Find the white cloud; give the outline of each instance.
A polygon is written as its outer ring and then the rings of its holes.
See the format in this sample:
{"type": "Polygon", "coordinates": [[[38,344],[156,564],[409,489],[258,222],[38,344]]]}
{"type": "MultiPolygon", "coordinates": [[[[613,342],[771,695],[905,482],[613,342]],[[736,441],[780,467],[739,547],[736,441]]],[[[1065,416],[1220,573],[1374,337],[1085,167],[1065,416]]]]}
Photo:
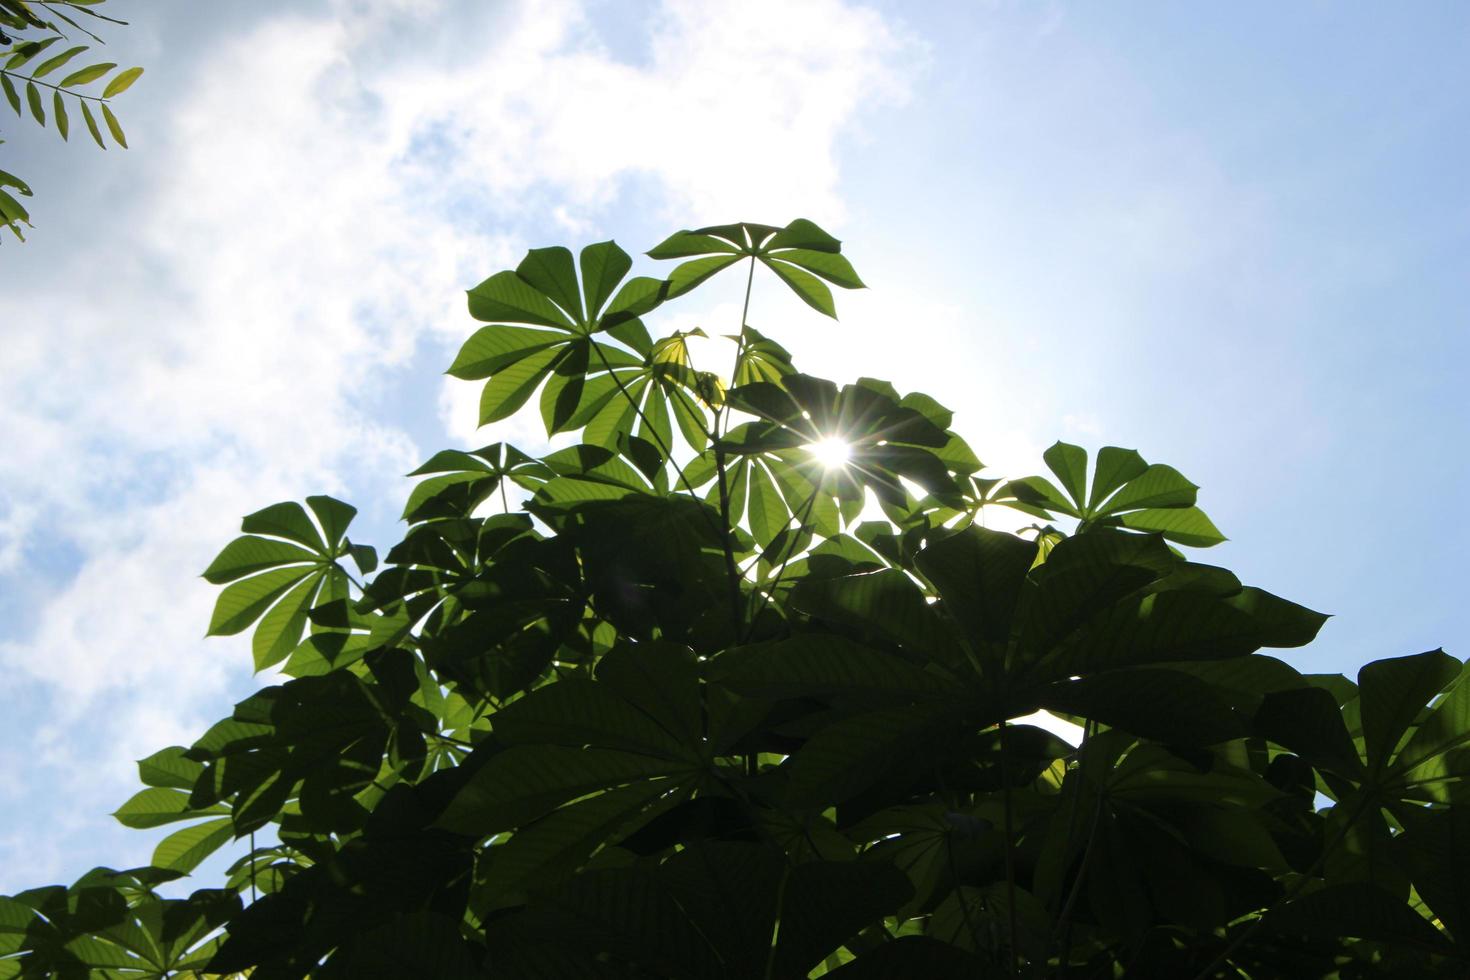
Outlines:
{"type": "MultiPolygon", "coordinates": [[[[0,463],[0,572],[11,586],[54,540],[79,550],[79,563],[23,584],[44,598],[31,610],[29,632],[0,638],[0,664],[46,701],[33,728],[12,732],[13,796],[28,795],[30,827],[9,816],[0,839],[0,891],[35,883],[28,876],[74,875],[116,839],[96,823],[131,790],[129,759],[194,734],[244,692],[247,659],[239,642],[200,641],[214,592],[194,577],[246,512],[271,501],[326,490],[366,503],[402,493],[398,475],[418,462],[418,448],[392,418],[372,418],[361,406],[364,391],[406,375],[421,342],[445,343],[468,332],[461,288],[515,262],[523,230],[577,235],[616,208],[627,181],[654,188],[654,207],[685,222],[745,213],[842,216],[838,143],[870,100],[901,98],[908,45],[876,13],[832,0],[790,3],[669,2],[655,12],[646,61],[618,61],[577,4],[454,5],[428,0],[341,1],[325,17],[279,16],[201,49],[195,79],[177,93],[163,145],[152,148],[151,185],[130,190],[136,206],[85,246],[76,264],[110,269],[108,277],[62,281],[64,273],[7,286],[7,306],[28,311],[27,325],[6,328],[6,357],[0,365],[0,422],[9,443],[0,463]]],[[[459,421],[475,386],[463,385],[442,400],[453,407],[453,437],[475,442],[459,421]]]]}

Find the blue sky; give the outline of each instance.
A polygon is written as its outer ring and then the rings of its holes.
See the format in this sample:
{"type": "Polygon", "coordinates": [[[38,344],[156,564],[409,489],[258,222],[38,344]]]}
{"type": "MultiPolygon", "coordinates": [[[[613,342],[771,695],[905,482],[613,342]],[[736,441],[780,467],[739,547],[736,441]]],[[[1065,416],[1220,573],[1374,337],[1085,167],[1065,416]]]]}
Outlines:
{"type": "MultiPolygon", "coordinates": [[[[0,253],[0,662],[0,892],[146,860],[154,840],[105,816],[135,788],[131,759],[194,737],[255,685],[242,642],[201,639],[213,595],[197,575],[250,509],[326,491],[359,505],[360,538],[391,545],[406,472],[437,449],[507,439],[536,446],[530,424],[473,432],[474,389],[440,375],[471,326],[460,292],[535,246],[616,238],[635,252],[683,225],[810,216],[837,232],[871,289],[839,297],[841,323],[822,323],[771,289],[757,289],[751,322],[789,343],[803,369],[843,380],[870,373],[940,398],[997,476],[1033,473],[1051,440],[1129,446],[1185,472],[1230,542],[1202,556],[1260,586],[1335,615],[1316,644],[1287,657],[1304,669],[1354,672],[1364,661],[1439,647],[1470,656],[1463,562],[1470,536],[1453,509],[1470,489],[1470,60],[1470,9],[1460,4],[1157,4],[718,2],[339,0],[162,6],[113,0],[133,26],[112,36],[119,60],[149,67],[118,107],[134,149],[103,153],[6,121],[1,164],[36,187],[32,242],[0,253]]],[[[716,288],[657,325],[729,329],[737,297],[716,288]]]]}

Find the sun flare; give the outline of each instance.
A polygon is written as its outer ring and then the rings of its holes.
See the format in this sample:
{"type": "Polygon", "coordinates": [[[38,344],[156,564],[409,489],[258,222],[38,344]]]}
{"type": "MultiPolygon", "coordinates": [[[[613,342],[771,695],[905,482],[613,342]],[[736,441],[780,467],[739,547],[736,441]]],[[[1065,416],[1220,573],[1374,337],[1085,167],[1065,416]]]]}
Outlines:
{"type": "Polygon", "coordinates": [[[852,447],[846,440],[834,436],[812,443],[805,447],[824,468],[831,469],[841,468],[849,462],[852,454],[852,447]]]}

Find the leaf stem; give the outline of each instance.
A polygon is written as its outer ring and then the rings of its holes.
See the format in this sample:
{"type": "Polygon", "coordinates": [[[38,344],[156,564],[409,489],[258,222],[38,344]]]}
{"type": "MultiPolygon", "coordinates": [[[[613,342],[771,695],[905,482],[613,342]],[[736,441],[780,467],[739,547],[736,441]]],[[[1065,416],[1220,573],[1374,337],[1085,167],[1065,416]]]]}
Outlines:
{"type": "MultiPolygon", "coordinates": [[[[65,5],[80,13],[121,26],[128,26],[129,22],[96,12],[88,6],[79,6],[69,3],[65,5]]],[[[40,5],[50,10],[54,3],[41,0],[40,5]]]]}
{"type": "Polygon", "coordinates": [[[1005,853],[1005,868],[1008,904],[1009,949],[1007,959],[1009,976],[1016,976],[1018,964],[1017,938],[1018,934],[1014,857],[1014,836],[1012,806],[1012,793],[1009,775],[1009,757],[1008,723],[1004,718],[999,723],[1001,758],[1001,775],[1003,787],[1003,826],[1005,853]]]}
{"type": "Polygon", "coordinates": [[[1072,927],[1071,916],[1080,892],[1090,861],[1102,812],[1104,797],[1099,794],[1094,810],[1083,854],[1071,889],[1059,915],[1058,922],[1062,929],[1062,940],[1058,958],[1058,976],[1065,970],[1070,954],[1072,927]]]}
{"type": "Polygon", "coordinates": [[[0,69],[0,75],[57,91],[72,96],[81,100],[86,100],[96,102],[100,104],[106,104],[110,102],[108,98],[80,93],[74,89],[66,88],[11,70],[0,69]]]}
{"type": "MultiPolygon", "coordinates": [[[[727,397],[716,412],[713,421],[714,447],[720,512],[723,525],[722,542],[730,596],[733,635],[739,640],[745,631],[744,606],[740,591],[740,574],[734,557],[733,540],[734,528],[730,511],[730,498],[725,453],[721,447],[722,429],[727,430],[729,403],[727,397]]],[[[735,363],[732,372],[730,389],[734,387],[744,353],[744,339],[752,290],[755,258],[752,254],[742,310],[735,363]]]]}

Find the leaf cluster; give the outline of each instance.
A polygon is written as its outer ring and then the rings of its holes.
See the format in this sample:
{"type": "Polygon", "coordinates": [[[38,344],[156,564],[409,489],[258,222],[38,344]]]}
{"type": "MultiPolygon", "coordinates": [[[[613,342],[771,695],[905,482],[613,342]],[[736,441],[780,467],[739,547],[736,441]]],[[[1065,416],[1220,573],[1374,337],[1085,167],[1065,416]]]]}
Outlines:
{"type": "Polygon", "coordinates": [[[660,309],[727,269],[771,273],[819,312],[836,315],[830,289],[862,286],[836,239],[804,219],[783,227],[745,223],[678,232],[648,254],[678,263],[666,277],[630,276],[634,260],[613,243],[539,250],[469,291],[469,312],[486,324],[466,340],[449,373],[482,385],[481,420],[491,424],[535,403],[548,433],[575,432],[578,443],[538,458],[503,443],[438,453],[418,469],[403,512],[406,534],[382,556],[347,537],[354,509],[327,496],[256,511],[203,574],[221,588],[210,633],[251,633],[256,667],[283,673],[190,745],[168,747],[138,764],[144,787],[115,814],[131,828],[170,827],[148,867],[0,900],[0,977],[248,973],[252,977],[764,978],[985,977],[1452,977],[1466,972],[1470,691],[1465,665],[1438,651],[1373,662],[1356,678],[1303,674],[1261,650],[1308,644],[1326,618],[1181,552],[1223,541],[1180,472],[1119,447],[1054,446],[1044,454],[1050,477],[991,478],[936,399],[869,378],[843,385],[798,372],[788,352],[741,317],[728,376],[699,366],[685,332],[655,338],[646,323],[660,309]],[[166,901],[151,889],[238,839],[250,842],[219,889],[166,901]],[[996,507],[1045,521],[1017,535],[984,526],[996,507]],[[848,446],[845,464],[823,463],[810,447],[833,438],[848,446]]]}
{"type": "MultiPolygon", "coordinates": [[[[118,70],[117,63],[81,58],[92,46],[72,43],[80,33],[98,44],[106,43],[81,23],[87,19],[123,24],[97,10],[106,0],[0,0],[0,90],[18,118],[29,114],[39,126],[47,126],[48,117],[63,141],[69,139],[71,116],[68,105],[79,112],[89,134],[99,148],[107,148],[102,132],[103,126],[117,145],[127,148],[126,135],[110,101],[127,90],[144,71],[138,66],[118,70]],[[100,90],[87,90],[107,80],[100,90]]],[[[0,169],[0,227],[8,228],[19,240],[25,240],[20,224],[31,225],[28,211],[6,188],[26,197],[33,196],[30,187],[21,179],[0,169]]]]}

